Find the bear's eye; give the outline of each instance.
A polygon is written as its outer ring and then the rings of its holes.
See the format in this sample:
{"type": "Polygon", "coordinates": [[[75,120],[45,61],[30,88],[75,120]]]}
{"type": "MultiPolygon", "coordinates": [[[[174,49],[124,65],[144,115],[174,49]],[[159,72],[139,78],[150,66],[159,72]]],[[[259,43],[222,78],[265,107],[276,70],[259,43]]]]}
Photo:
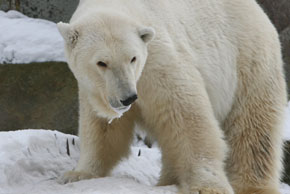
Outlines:
{"type": "Polygon", "coordinates": [[[107,67],[107,64],[101,61],[100,61],[96,63],[98,64],[97,65],[101,67],[107,67]]]}
{"type": "Polygon", "coordinates": [[[136,57],[133,57],[131,61],[131,63],[134,63],[136,61],[136,57]]]}

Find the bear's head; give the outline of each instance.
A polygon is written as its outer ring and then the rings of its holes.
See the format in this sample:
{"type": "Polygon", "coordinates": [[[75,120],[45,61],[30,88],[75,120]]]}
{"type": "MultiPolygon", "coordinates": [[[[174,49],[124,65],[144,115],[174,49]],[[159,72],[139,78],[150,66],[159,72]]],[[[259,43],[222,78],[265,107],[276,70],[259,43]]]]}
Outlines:
{"type": "Polygon", "coordinates": [[[110,119],[120,117],[125,111],[129,110],[131,105],[137,98],[137,92],[136,85],[147,59],[147,44],[154,38],[155,32],[153,28],[144,26],[137,23],[132,19],[119,14],[105,13],[100,13],[83,17],[70,24],[60,22],[57,25],[59,30],[65,41],[65,47],[66,57],[70,68],[78,81],[79,87],[87,96],[87,98],[99,116],[110,119]]]}

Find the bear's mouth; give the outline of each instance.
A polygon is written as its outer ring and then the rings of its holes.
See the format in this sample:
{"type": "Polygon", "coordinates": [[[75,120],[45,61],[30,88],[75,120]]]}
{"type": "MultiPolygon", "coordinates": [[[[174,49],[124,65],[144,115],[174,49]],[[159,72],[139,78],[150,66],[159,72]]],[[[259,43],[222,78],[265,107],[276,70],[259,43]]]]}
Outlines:
{"type": "Polygon", "coordinates": [[[114,108],[119,111],[125,110],[129,107],[128,106],[124,106],[122,107],[114,108]]]}
{"type": "Polygon", "coordinates": [[[127,111],[131,108],[131,105],[128,106],[124,106],[116,108],[112,107],[115,112],[119,114],[121,114],[121,117],[123,113],[127,111]]]}
{"type": "Polygon", "coordinates": [[[127,106],[115,108],[112,107],[113,111],[114,109],[114,112],[118,113],[116,114],[118,115],[110,119],[108,123],[111,124],[111,123],[114,119],[122,117],[124,113],[128,111],[131,107],[131,105],[127,106]]]}

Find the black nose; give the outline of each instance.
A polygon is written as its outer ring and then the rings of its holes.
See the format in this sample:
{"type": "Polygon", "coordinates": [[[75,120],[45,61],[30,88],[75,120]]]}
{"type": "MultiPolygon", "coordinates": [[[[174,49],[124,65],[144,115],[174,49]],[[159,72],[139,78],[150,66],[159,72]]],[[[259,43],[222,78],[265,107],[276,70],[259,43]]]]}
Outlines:
{"type": "Polygon", "coordinates": [[[121,102],[124,106],[128,106],[134,102],[137,98],[137,95],[135,94],[131,96],[130,97],[123,101],[122,99],[121,102]]]}

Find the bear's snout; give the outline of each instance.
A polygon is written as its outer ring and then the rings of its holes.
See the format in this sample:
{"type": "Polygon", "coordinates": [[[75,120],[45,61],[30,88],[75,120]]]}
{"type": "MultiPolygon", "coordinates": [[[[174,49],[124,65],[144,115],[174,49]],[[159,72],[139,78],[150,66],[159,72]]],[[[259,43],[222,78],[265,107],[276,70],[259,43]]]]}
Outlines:
{"type": "Polygon", "coordinates": [[[138,97],[137,98],[137,94],[134,94],[132,95],[125,100],[121,100],[119,101],[123,104],[121,105],[128,106],[134,102],[138,97]]]}

